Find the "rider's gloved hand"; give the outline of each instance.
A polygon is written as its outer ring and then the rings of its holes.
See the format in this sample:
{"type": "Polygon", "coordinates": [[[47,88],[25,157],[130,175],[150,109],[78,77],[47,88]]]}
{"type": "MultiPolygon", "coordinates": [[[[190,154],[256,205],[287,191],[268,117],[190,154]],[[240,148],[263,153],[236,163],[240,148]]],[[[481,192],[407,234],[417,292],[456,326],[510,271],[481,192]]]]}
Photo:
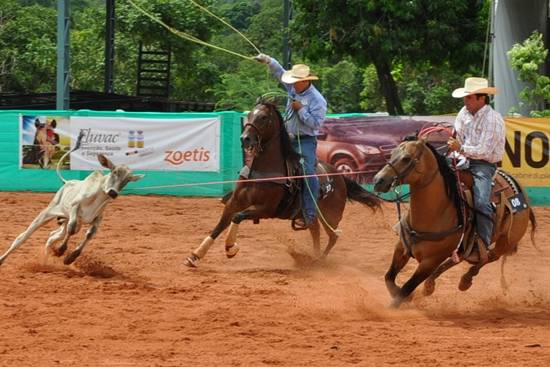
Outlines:
{"type": "Polygon", "coordinates": [[[256,56],[253,58],[257,61],[264,64],[269,64],[271,60],[271,57],[265,54],[261,53],[256,56]]]}

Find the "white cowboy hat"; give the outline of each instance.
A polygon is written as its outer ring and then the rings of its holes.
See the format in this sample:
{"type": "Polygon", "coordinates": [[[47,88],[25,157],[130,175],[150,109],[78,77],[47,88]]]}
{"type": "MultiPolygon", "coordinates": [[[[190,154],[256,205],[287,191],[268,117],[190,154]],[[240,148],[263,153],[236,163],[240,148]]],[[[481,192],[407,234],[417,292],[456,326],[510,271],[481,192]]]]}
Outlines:
{"type": "Polygon", "coordinates": [[[288,84],[292,84],[299,81],[310,80],[318,80],[317,76],[310,74],[310,69],[308,65],[302,64],[297,64],[292,67],[292,70],[288,70],[283,73],[281,79],[284,83],[288,84]]]}
{"type": "Polygon", "coordinates": [[[473,94],[496,94],[498,90],[494,87],[488,87],[488,80],[484,78],[470,77],[465,80],[464,88],[455,89],[452,93],[452,97],[457,98],[462,98],[468,95],[473,94]]]}

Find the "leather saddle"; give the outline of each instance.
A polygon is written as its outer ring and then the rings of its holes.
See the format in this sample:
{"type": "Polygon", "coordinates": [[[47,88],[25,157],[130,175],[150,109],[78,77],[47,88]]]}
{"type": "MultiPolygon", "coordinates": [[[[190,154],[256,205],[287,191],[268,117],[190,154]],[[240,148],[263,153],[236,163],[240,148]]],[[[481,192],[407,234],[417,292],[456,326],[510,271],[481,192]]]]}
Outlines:
{"type": "MultiPolygon", "coordinates": [[[[243,166],[239,174],[240,179],[263,179],[273,177],[273,180],[266,181],[281,185],[285,188],[286,193],[278,206],[276,217],[280,219],[293,219],[301,217],[302,203],[301,194],[302,190],[307,190],[304,179],[297,176],[303,176],[303,170],[300,162],[287,160],[286,163],[286,170],[285,174],[274,172],[260,172],[253,170],[247,165],[243,166]]],[[[316,172],[319,176],[320,190],[318,200],[322,199],[329,195],[334,189],[333,178],[326,175],[328,173],[327,166],[324,162],[318,162],[316,168],[316,172]]],[[[222,203],[226,203],[233,192],[228,192],[222,199],[222,203]]],[[[253,223],[259,223],[259,219],[253,223]]]]}
{"type": "MultiPolygon", "coordinates": [[[[512,176],[501,169],[497,169],[493,178],[491,200],[494,211],[492,219],[494,224],[493,236],[492,241],[496,240],[495,236],[507,215],[512,215],[516,212],[527,208],[526,200],[518,183],[512,176]]],[[[464,254],[466,258],[472,250],[474,243],[474,232],[475,222],[473,219],[474,214],[473,192],[472,188],[473,182],[473,178],[470,171],[464,170],[459,173],[460,178],[459,187],[461,195],[465,202],[466,218],[466,223],[472,224],[466,227],[466,232],[463,244],[464,254]]]]}
{"type": "MultiPolygon", "coordinates": [[[[302,167],[299,163],[293,164],[287,162],[287,166],[288,176],[297,178],[290,178],[287,185],[288,189],[288,193],[281,202],[278,209],[278,218],[293,219],[293,229],[300,229],[299,226],[294,226],[294,219],[302,217],[302,192],[308,189],[305,183],[305,178],[295,177],[304,175],[302,167]]],[[[329,176],[327,176],[328,171],[326,165],[322,162],[318,162],[316,166],[316,173],[318,176],[320,188],[317,200],[321,200],[329,195],[334,189],[333,179],[329,176]]]]}

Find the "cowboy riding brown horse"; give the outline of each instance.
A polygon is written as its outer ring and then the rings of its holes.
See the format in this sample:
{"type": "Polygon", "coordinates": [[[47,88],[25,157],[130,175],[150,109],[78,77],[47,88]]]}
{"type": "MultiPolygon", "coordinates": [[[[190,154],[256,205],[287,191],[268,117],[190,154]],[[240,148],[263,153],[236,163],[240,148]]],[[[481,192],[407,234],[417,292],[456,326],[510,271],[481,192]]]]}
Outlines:
{"type": "MultiPolygon", "coordinates": [[[[256,223],[265,218],[293,219],[300,215],[300,179],[291,178],[302,174],[298,171],[300,156],[292,148],[290,138],[285,128],[282,117],[275,105],[262,101],[249,113],[241,137],[242,146],[252,157],[251,161],[241,173],[241,177],[230,197],[227,198],[221,218],[213,230],[184,262],[187,266],[196,267],[218,236],[230,225],[225,242],[226,257],[231,258],[237,254],[239,248],[236,242],[238,227],[241,221],[249,219],[256,223]]],[[[337,173],[335,168],[325,163],[319,163],[317,167],[321,188],[321,194],[317,201],[319,215],[309,228],[313,241],[314,250],[317,256],[321,255],[320,250],[320,226],[322,225],[328,235],[328,243],[321,257],[326,257],[336,242],[338,234],[336,229],[342,218],[346,200],[358,201],[374,210],[380,207],[381,200],[352,180],[337,173]]]]}
{"type": "MultiPolygon", "coordinates": [[[[400,218],[399,229],[400,238],[395,247],[391,265],[385,276],[386,285],[393,299],[393,306],[398,307],[425,280],[425,295],[432,294],[435,288],[435,279],[458,262],[465,260],[473,266],[462,276],[459,286],[459,290],[466,290],[471,286],[473,278],[485,264],[495,261],[503,255],[503,264],[506,256],[516,253],[519,242],[526,232],[530,220],[532,226],[531,237],[533,245],[536,222],[533,211],[527,203],[526,193],[510,175],[499,169],[493,187],[493,202],[496,206],[493,218],[495,223],[492,240],[497,245],[486,254],[484,245],[478,245],[479,251],[474,250],[475,235],[472,218],[474,214],[468,192],[463,196],[457,184],[457,176],[449,166],[445,158],[423,139],[405,141],[392,151],[390,160],[374,177],[374,189],[379,192],[388,192],[394,185],[409,184],[410,190],[410,208],[406,216],[400,218]],[[418,261],[418,266],[412,277],[399,288],[395,282],[396,277],[412,256],[418,261]],[[460,244],[461,248],[458,259],[449,258],[460,244]]],[[[463,172],[461,176],[469,175],[463,172]]]]}

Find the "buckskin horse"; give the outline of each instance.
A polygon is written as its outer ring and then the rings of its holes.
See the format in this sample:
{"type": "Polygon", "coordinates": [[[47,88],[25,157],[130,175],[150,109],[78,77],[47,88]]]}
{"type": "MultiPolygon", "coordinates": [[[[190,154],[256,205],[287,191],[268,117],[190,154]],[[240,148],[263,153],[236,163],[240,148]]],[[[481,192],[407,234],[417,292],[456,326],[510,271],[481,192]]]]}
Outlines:
{"type": "MultiPolygon", "coordinates": [[[[228,258],[234,257],[239,249],[236,241],[239,224],[244,220],[252,220],[256,223],[265,218],[293,219],[299,209],[299,188],[298,180],[286,177],[298,175],[300,155],[292,148],[290,138],[285,128],[282,117],[275,105],[261,100],[248,115],[241,137],[242,146],[251,157],[251,162],[245,167],[249,168],[249,174],[242,174],[232,194],[225,199],[225,205],[221,218],[212,231],[184,262],[187,266],[196,267],[218,236],[230,225],[230,228],[225,241],[225,250],[228,258]]],[[[381,200],[352,180],[337,173],[335,168],[325,163],[318,163],[317,168],[320,180],[322,196],[317,200],[319,213],[318,217],[309,228],[313,241],[313,246],[316,256],[326,257],[337,241],[338,234],[336,229],[342,218],[346,200],[357,201],[369,207],[374,211],[380,207],[381,200]],[[321,224],[328,235],[328,243],[321,256],[320,247],[320,228],[321,224]]]]}
{"type": "MultiPolygon", "coordinates": [[[[534,212],[528,204],[526,194],[520,186],[510,175],[499,169],[495,175],[493,190],[493,202],[496,206],[492,241],[496,243],[494,249],[485,253],[486,259],[479,253],[486,250],[478,245],[479,251],[473,251],[475,241],[471,205],[467,195],[462,195],[457,184],[457,176],[447,163],[446,159],[422,138],[403,142],[393,150],[389,162],[374,176],[374,189],[378,192],[387,192],[393,185],[409,184],[410,192],[410,207],[407,215],[400,218],[399,228],[400,238],[395,247],[391,264],[385,276],[386,287],[393,298],[392,306],[397,307],[425,280],[424,295],[431,295],[435,288],[435,279],[444,272],[464,259],[472,265],[460,280],[459,289],[465,292],[472,284],[472,279],[484,265],[503,257],[501,272],[503,269],[505,256],[516,253],[519,240],[526,234],[529,222],[531,222],[531,241],[535,247],[534,234],[536,227],[534,212]],[[412,256],[419,262],[413,276],[399,288],[395,282],[396,277],[412,256]],[[462,244],[458,259],[449,258],[458,245],[462,244]]],[[[461,171],[460,176],[464,176],[465,186],[471,187],[472,178],[469,172],[461,171]]],[[[501,283],[505,286],[504,277],[501,273],[501,283]]]]}

